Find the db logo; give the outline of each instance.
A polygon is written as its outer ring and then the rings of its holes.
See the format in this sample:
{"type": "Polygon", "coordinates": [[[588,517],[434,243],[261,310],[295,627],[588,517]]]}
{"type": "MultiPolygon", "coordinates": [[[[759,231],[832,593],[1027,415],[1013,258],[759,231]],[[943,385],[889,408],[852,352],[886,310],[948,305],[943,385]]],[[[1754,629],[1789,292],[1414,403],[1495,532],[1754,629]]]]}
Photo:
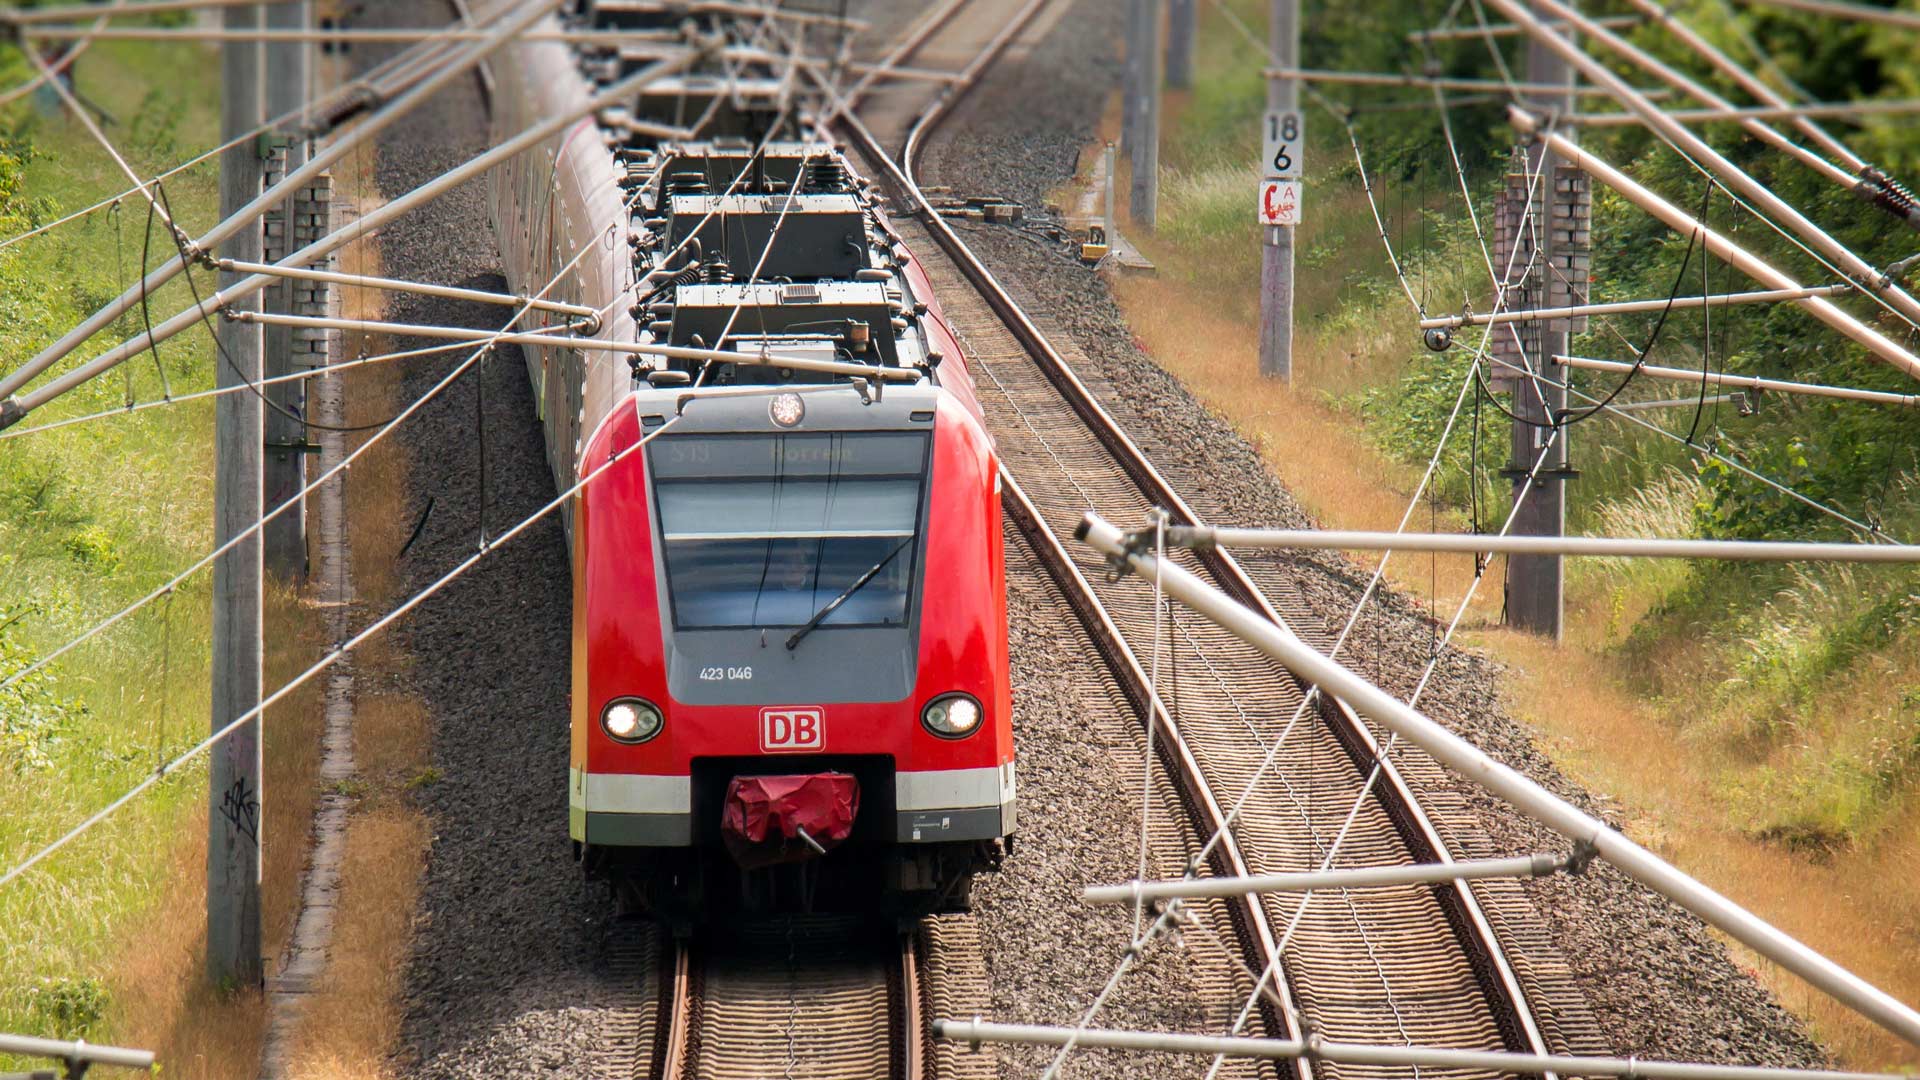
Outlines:
{"type": "Polygon", "coordinates": [[[760,710],[760,746],[762,751],[820,751],[824,745],[824,723],[823,710],[818,707],[781,707],[760,710]]]}

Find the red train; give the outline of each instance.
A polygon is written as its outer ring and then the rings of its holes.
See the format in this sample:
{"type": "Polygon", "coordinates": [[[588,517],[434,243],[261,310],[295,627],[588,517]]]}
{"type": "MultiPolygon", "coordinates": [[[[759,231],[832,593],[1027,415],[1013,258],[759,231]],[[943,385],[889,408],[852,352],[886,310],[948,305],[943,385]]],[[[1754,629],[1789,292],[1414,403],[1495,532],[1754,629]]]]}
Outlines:
{"type": "MultiPolygon", "coordinates": [[[[569,832],[588,873],[608,878],[630,906],[683,919],[735,908],[872,905],[906,913],[964,906],[972,873],[996,866],[1014,834],[1015,793],[998,468],[960,344],[947,329],[925,275],[838,151],[800,140],[785,86],[775,80],[687,75],[653,84],[626,109],[604,114],[492,177],[491,204],[512,288],[562,299],[604,310],[597,339],[687,350],[673,358],[592,348],[532,348],[527,352],[557,483],[568,488],[641,438],[650,441],[584,487],[568,514],[574,577],[569,832]],[[694,138],[663,143],[633,132],[704,119],[694,138]],[[713,352],[773,356],[771,364],[716,359],[713,352]]],[[[495,126],[509,133],[625,73],[620,58],[531,42],[495,67],[495,126]]],[[[571,12],[568,23],[684,32],[670,5],[620,4],[571,12]]],[[[703,33],[728,31],[710,15],[703,33]]]]}

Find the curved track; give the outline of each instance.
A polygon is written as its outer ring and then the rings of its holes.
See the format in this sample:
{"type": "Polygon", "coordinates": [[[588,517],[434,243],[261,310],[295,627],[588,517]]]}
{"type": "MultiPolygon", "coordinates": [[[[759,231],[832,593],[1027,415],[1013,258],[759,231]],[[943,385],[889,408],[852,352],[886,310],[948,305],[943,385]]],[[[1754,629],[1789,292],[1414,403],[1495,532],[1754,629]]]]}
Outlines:
{"type": "MultiPolygon", "coordinates": [[[[1166,508],[1175,524],[1199,520],[1076,375],[1069,357],[1056,348],[921,194],[912,171],[930,135],[1046,0],[1027,2],[900,138],[856,119],[842,124],[852,143],[893,190],[901,237],[919,254],[967,351],[1005,464],[1007,510],[1084,625],[1141,717],[1151,718],[1157,753],[1200,835],[1220,835],[1196,873],[1235,874],[1446,860],[1447,847],[1366,723],[1341,702],[1316,699],[1266,771],[1257,768],[1308,691],[1295,677],[1208,624],[1176,621],[1160,644],[1150,596],[1136,583],[1107,583],[1097,560],[1069,540],[1082,512],[1092,508],[1114,521],[1142,521],[1152,507],[1166,508]],[[1153,649],[1162,649],[1168,672],[1155,693],[1147,670],[1153,649]],[[902,147],[898,163],[884,149],[891,141],[902,147]],[[1246,794],[1237,816],[1228,809],[1246,794]]],[[[1256,1019],[1271,1034],[1298,1038],[1304,1027],[1340,1039],[1544,1052],[1551,1048],[1528,1006],[1529,988],[1506,955],[1470,885],[1247,899],[1232,908],[1233,929],[1254,972],[1272,967],[1281,974],[1256,1019]]],[[[1294,596],[1269,597],[1229,555],[1180,553],[1175,557],[1276,621],[1305,613],[1294,596]]],[[[1328,1075],[1365,1072],[1321,1065],[1328,1075]]]]}

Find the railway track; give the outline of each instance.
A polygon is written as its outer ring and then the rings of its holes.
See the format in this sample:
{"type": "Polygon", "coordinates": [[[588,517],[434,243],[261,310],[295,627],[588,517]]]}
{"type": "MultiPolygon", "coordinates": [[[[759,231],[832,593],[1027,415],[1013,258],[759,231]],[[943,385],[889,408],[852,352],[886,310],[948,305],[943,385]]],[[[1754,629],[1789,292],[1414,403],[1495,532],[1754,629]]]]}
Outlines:
{"type": "MultiPolygon", "coordinates": [[[[1257,768],[1309,690],[1298,679],[1208,623],[1174,620],[1161,647],[1174,678],[1153,690],[1148,670],[1156,625],[1150,595],[1135,582],[1109,583],[1099,560],[1070,539],[1084,511],[1095,509],[1110,520],[1142,522],[1153,508],[1165,508],[1176,524],[1200,519],[1107,412],[1073,366],[921,194],[913,174],[918,159],[943,119],[978,83],[980,74],[1047,1],[1025,3],[905,132],[878,132],[858,118],[842,125],[854,149],[892,193],[900,236],[919,255],[970,358],[1006,471],[1005,505],[1035,560],[1059,587],[1137,713],[1154,727],[1156,756],[1187,810],[1192,835],[1220,838],[1192,868],[1198,874],[1261,873],[1450,859],[1449,848],[1367,723],[1341,702],[1317,697],[1267,770],[1257,768]]],[[[1251,1020],[1268,1035],[1297,1038],[1308,1030],[1341,1040],[1544,1052],[1566,1046],[1535,1019],[1529,996],[1556,994],[1553,976],[1511,962],[1471,886],[1450,887],[1250,898],[1230,905],[1231,936],[1241,944],[1249,971],[1279,973],[1251,1020]]],[[[1264,588],[1225,552],[1178,552],[1172,557],[1275,620],[1316,627],[1297,595],[1264,588]]],[[[1363,1075],[1367,1070],[1299,1062],[1297,1075],[1363,1075]]]]}
{"type": "Polygon", "coordinates": [[[762,1080],[773,1077],[893,1080],[924,1080],[931,1057],[922,969],[929,939],[915,929],[892,933],[852,917],[790,916],[734,927],[726,933],[677,938],[652,925],[635,922],[617,926],[607,952],[613,976],[629,989],[632,999],[619,1018],[602,1075],[635,1080],[762,1080]]]}

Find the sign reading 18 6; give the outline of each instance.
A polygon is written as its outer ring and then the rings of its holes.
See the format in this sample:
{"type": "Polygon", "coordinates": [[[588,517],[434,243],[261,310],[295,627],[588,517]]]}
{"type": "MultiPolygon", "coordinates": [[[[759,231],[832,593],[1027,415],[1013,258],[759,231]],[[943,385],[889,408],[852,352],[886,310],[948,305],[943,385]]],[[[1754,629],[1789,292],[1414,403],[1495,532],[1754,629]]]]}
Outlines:
{"type": "Polygon", "coordinates": [[[1263,125],[1263,166],[1265,177],[1293,179],[1300,177],[1303,139],[1303,124],[1301,112],[1292,110],[1266,112],[1263,125]]]}

